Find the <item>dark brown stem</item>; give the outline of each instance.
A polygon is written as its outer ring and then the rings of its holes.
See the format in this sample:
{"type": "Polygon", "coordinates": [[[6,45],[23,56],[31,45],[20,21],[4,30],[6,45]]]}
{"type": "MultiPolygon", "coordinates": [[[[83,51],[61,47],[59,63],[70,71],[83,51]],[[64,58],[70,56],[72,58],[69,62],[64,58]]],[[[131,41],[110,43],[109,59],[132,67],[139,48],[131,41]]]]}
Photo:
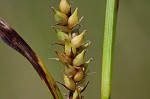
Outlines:
{"type": "Polygon", "coordinates": [[[8,25],[5,21],[0,18],[0,38],[8,45],[12,48],[14,49],[24,56],[32,65],[42,80],[44,80],[44,81],[52,94],[54,98],[55,99],[63,99],[58,87],[57,86],[54,80],[50,74],[48,72],[40,59],[37,55],[31,48],[18,34],[15,30],[8,25]]]}
{"type": "Polygon", "coordinates": [[[69,99],[73,99],[73,94],[70,90],[69,95],[69,99]]]}

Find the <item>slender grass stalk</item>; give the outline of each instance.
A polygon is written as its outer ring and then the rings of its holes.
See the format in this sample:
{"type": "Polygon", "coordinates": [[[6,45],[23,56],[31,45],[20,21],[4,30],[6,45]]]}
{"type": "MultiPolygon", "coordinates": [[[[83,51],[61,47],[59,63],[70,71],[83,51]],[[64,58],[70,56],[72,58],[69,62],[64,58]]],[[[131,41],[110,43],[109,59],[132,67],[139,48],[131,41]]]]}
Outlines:
{"type": "Polygon", "coordinates": [[[101,90],[101,99],[110,99],[111,89],[111,85],[112,69],[113,53],[115,37],[116,23],[117,15],[119,0],[107,0],[106,7],[105,23],[104,32],[103,50],[102,65],[102,73],[101,90]]]}

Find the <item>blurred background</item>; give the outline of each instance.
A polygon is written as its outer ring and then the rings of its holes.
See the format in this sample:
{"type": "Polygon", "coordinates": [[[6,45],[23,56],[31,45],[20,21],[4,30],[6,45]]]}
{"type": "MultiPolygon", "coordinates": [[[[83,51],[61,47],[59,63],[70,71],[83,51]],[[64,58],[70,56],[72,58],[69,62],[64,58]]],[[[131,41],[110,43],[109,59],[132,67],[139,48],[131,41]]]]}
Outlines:
{"type": "MultiPolygon", "coordinates": [[[[113,70],[112,89],[112,95],[111,99],[150,99],[150,15],[149,11],[150,7],[150,0],[120,0],[120,3],[118,16],[116,38],[113,70]]],[[[51,46],[51,44],[57,41],[55,33],[51,26],[55,23],[53,14],[51,8],[53,6],[58,9],[59,0],[0,0],[0,16],[4,19],[16,30],[41,58],[51,74],[58,82],[63,82],[62,72],[63,68],[60,62],[48,59],[51,57],[56,57],[54,50],[62,50],[58,45],[51,46]]],[[[29,62],[21,55],[9,47],[0,40],[0,99],[52,99],[52,98],[46,87],[41,80],[29,62]]],[[[91,40],[92,43],[88,49],[85,60],[86,60],[92,57],[94,59],[88,68],[92,68],[91,72],[97,72],[94,74],[89,76],[86,81],[91,81],[84,93],[85,99],[100,99],[101,66],[102,48],[104,24],[105,8],[106,0],[68,0],[72,2],[73,11],[77,6],[79,9],[79,16],[85,16],[81,23],[82,25],[81,31],[85,29],[89,31],[86,34],[85,40],[91,40]]],[[[67,94],[66,89],[59,85],[60,88],[63,94],[67,94]]]]}

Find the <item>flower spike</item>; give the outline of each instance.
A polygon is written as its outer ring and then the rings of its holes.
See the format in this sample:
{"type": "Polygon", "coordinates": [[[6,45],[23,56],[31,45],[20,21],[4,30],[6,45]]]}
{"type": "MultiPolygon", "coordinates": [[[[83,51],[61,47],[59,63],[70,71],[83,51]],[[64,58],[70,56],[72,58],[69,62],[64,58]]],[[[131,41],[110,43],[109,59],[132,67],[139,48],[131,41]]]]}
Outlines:
{"type": "Polygon", "coordinates": [[[86,88],[88,84],[86,85],[81,84],[84,83],[86,78],[87,78],[87,70],[88,66],[92,59],[92,58],[90,59],[86,62],[84,62],[84,57],[87,50],[91,42],[92,41],[86,40],[88,41],[84,42],[84,38],[86,30],[80,33],[80,31],[79,31],[81,27],[80,22],[83,18],[82,16],[79,20],[78,15],[78,10],[77,6],[73,13],[71,13],[71,6],[69,2],[68,4],[68,0],[60,0],[59,7],[60,11],[56,10],[57,9],[52,8],[53,10],[57,26],[57,28],[53,27],[56,33],[58,42],[53,44],[61,45],[62,49],[63,47],[63,52],[55,51],[55,52],[57,55],[59,60],[64,66],[63,74],[64,80],[64,84],[60,83],[62,85],[69,91],[68,99],[83,99],[83,95],[82,97],[81,94],[86,88]],[[81,87],[84,86],[86,87],[81,87]]]}

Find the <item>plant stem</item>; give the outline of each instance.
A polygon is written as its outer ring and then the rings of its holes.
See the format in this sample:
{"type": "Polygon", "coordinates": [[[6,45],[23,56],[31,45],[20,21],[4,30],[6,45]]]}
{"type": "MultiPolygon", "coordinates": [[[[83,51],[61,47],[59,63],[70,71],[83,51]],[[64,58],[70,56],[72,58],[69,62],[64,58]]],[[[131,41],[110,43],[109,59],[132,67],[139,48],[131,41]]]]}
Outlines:
{"type": "Polygon", "coordinates": [[[0,18],[0,38],[8,45],[12,48],[14,49],[24,56],[32,65],[40,77],[45,83],[50,91],[54,99],[63,99],[62,94],[61,95],[60,91],[53,78],[48,72],[46,68],[40,59],[37,55],[30,47],[19,35],[15,30],[8,25],[5,21],[0,18]]]}
{"type": "Polygon", "coordinates": [[[103,50],[102,65],[102,73],[101,90],[101,99],[110,99],[111,89],[111,85],[112,69],[113,53],[115,37],[116,23],[117,15],[119,0],[107,0],[106,7],[105,23],[104,32],[103,50]]]}

